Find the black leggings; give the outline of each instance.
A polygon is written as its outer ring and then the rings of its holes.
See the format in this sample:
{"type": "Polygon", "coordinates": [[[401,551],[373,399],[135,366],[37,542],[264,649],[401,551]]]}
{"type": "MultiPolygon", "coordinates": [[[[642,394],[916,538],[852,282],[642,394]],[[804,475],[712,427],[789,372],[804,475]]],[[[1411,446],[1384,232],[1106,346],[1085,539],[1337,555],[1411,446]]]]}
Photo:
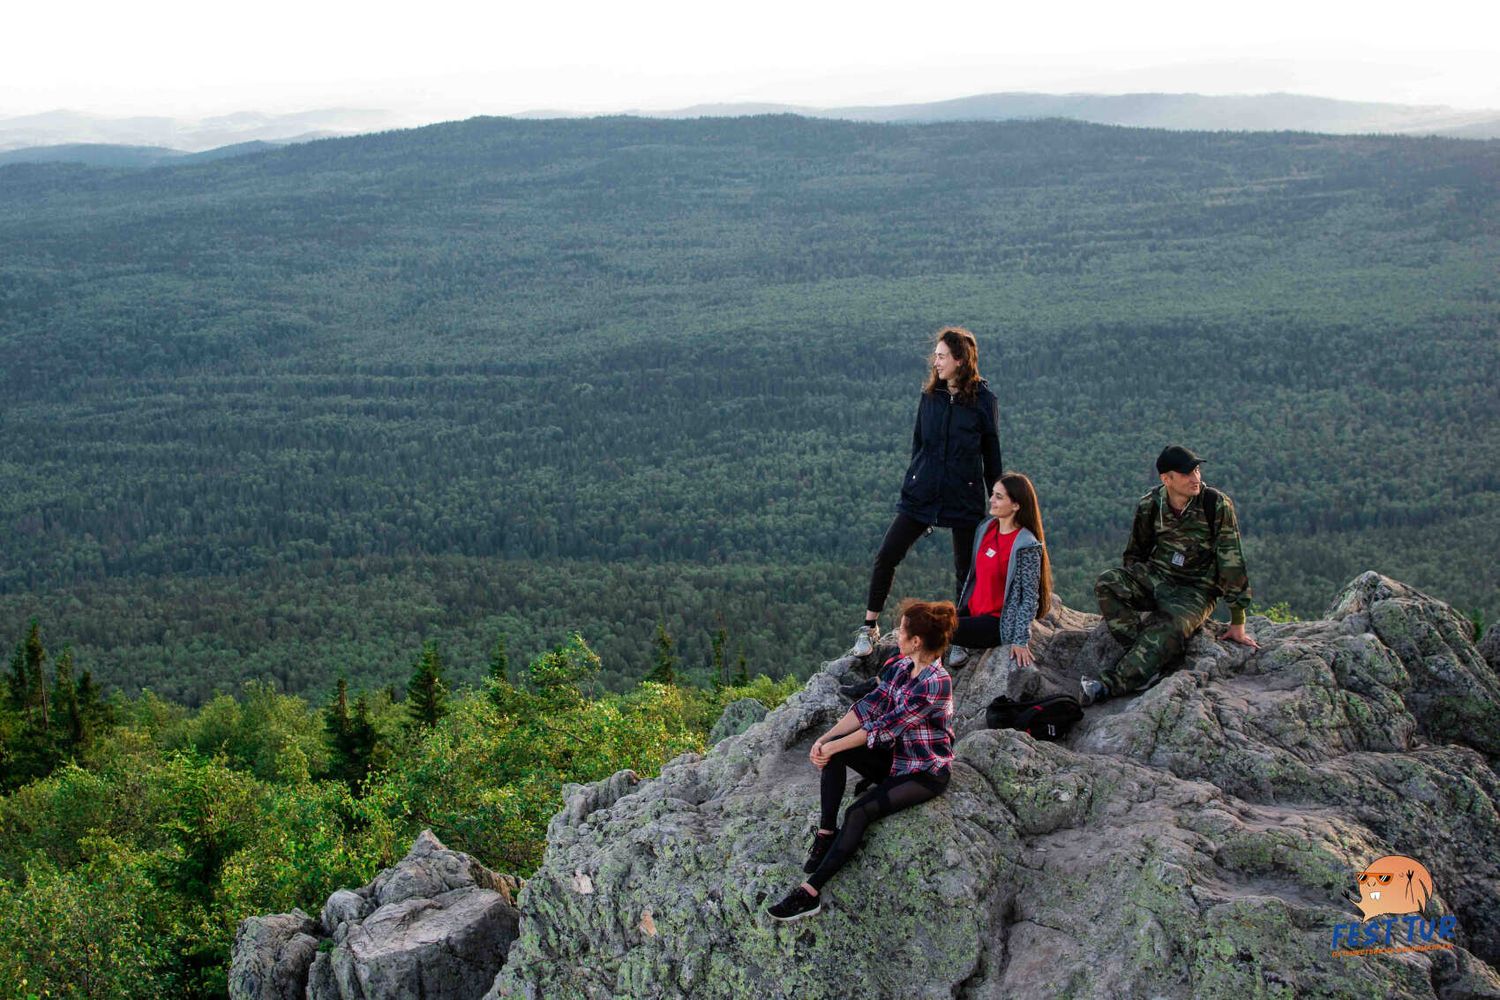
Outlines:
{"type": "MultiPolygon", "coordinates": [[[[896,568],[919,537],[926,532],[929,526],[903,513],[898,513],[886,532],[874,560],[866,605],[867,610],[882,611],[889,594],[896,568]]],[[[959,596],[970,569],[975,532],[977,528],[977,524],[951,528],[955,576],[955,601],[959,596]]]]}
{"type": "Polygon", "coordinates": [[[961,610],[957,627],[951,639],[952,644],[969,649],[985,649],[1000,646],[999,624],[1001,619],[995,615],[965,616],[961,610]]]}
{"type": "Polygon", "coordinates": [[[855,800],[844,813],[844,821],[833,844],[817,869],[806,881],[819,891],[827,880],[847,862],[859,845],[869,824],[883,817],[933,799],[945,791],[950,775],[946,769],[940,773],[920,772],[895,776],[889,776],[892,759],[892,751],[858,747],[836,753],[822,770],[820,829],[834,830],[839,806],[845,790],[848,768],[852,768],[865,777],[880,783],[855,800]]]}

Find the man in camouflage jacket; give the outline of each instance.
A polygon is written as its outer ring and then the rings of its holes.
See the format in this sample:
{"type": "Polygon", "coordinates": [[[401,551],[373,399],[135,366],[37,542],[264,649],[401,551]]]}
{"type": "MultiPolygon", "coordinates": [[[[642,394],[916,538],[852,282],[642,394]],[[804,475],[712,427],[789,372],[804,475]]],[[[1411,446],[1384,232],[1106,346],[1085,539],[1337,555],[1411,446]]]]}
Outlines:
{"type": "Polygon", "coordinates": [[[1163,450],[1156,463],[1163,484],[1139,499],[1122,566],[1102,573],[1095,585],[1096,596],[1110,632],[1128,650],[1121,660],[1095,680],[1083,678],[1083,704],[1148,687],[1167,665],[1181,654],[1187,638],[1208,620],[1221,596],[1230,606],[1231,624],[1223,639],[1258,648],[1257,642],[1245,630],[1245,615],[1251,595],[1235,510],[1228,497],[1202,484],[1201,459],[1182,446],[1172,445],[1163,450]],[[1143,624],[1139,616],[1142,612],[1154,614],[1143,624]]]}

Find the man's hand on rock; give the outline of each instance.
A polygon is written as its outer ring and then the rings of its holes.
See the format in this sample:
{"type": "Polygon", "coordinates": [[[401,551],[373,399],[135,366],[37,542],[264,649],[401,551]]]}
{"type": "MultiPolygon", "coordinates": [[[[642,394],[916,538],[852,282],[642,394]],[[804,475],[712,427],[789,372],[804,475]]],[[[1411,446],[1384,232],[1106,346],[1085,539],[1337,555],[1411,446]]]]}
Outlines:
{"type": "Polygon", "coordinates": [[[1230,625],[1223,636],[1224,640],[1248,646],[1256,649],[1260,648],[1258,642],[1247,633],[1244,623],[1230,625]]]}

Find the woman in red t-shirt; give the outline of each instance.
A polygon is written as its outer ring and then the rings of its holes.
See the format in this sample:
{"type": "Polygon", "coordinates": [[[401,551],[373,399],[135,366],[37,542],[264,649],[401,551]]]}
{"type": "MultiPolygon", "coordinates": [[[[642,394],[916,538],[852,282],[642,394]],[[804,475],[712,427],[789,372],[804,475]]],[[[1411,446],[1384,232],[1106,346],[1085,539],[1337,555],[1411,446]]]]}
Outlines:
{"type": "Polygon", "coordinates": [[[1011,659],[1020,666],[1031,666],[1035,660],[1029,646],[1031,622],[1050,611],[1052,583],[1039,504],[1032,481],[1021,473],[1007,473],[998,479],[989,497],[990,517],[977,527],[971,570],[959,599],[959,622],[952,641],[957,649],[950,652],[948,667],[958,666],[967,659],[967,649],[1007,646],[1011,659]]]}

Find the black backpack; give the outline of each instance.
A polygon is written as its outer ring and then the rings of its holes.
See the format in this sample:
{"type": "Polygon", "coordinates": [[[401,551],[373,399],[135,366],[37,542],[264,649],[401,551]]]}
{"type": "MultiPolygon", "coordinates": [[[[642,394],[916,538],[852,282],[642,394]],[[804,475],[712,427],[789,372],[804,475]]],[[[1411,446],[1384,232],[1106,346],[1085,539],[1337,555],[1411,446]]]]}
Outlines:
{"type": "Polygon", "coordinates": [[[1018,703],[1003,695],[992,700],[986,711],[986,722],[989,729],[1010,728],[1024,731],[1038,740],[1056,741],[1065,737],[1074,724],[1082,718],[1084,713],[1077,699],[1064,693],[1018,703]]]}

